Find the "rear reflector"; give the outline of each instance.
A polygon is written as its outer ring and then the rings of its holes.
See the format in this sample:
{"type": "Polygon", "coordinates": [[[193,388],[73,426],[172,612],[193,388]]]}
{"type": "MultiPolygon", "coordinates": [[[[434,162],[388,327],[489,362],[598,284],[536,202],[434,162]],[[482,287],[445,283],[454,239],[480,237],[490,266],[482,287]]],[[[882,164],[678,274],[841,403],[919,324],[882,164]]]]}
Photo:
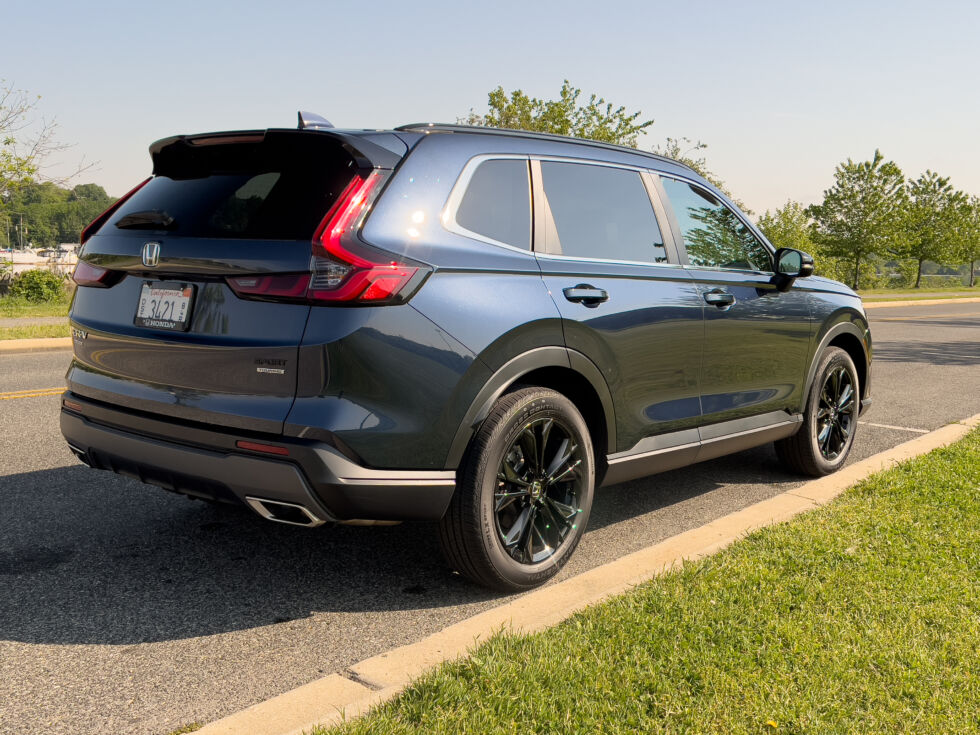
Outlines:
{"type": "Polygon", "coordinates": [[[289,456],[289,450],[285,447],[263,443],[239,440],[235,442],[238,448],[253,451],[282,456],[289,456]]]}
{"type": "Polygon", "coordinates": [[[82,405],[76,402],[64,398],[63,403],[63,407],[69,410],[80,413],[83,411],[82,405]]]}

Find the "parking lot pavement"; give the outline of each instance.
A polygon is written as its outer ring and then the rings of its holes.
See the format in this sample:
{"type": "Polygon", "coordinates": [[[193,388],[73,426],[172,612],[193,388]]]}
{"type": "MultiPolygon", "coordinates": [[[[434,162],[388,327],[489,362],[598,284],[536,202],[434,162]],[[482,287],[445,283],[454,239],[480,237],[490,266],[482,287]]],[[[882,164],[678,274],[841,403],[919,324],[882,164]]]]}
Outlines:
{"type": "MultiPolygon", "coordinates": [[[[411,642],[506,599],[471,586],[443,568],[432,523],[373,528],[342,527],[308,530],[270,524],[246,512],[214,507],[81,466],[64,446],[57,429],[58,397],[68,357],[66,353],[0,356],[0,540],[0,733],[141,733],[163,735],[184,724],[209,721],[403,643],[411,642]]],[[[862,419],[853,458],[862,458],[944,424],[980,412],[980,303],[874,309],[873,409],[862,419]]],[[[562,577],[568,577],[792,487],[802,480],[779,469],[771,448],[766,447],[599,491],[587,534],[562,577]]]]}

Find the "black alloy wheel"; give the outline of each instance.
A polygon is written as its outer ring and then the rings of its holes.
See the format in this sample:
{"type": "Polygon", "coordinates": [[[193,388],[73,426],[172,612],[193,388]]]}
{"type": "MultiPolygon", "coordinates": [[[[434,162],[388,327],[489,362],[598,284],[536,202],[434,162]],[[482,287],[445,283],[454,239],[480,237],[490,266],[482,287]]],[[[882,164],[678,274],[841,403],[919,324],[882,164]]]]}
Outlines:
{"type": "Polygon", "coordinates": [[[451,504],[440,524],[440,541],[445,557],[453,569],[484,586],[503,591],[520,591],[539,586],[557,573],[575,550],[588,522],[593,497],[595,477],[594,449],[584,418],[569,398],[555,391],[538,387],[523,387],[499,398],[473,437],[457,476],[457,485],[451,504]]]}
{"type": "Polygon", "coordinates": [[[820,395],[816,421],[816,438],[821,454],[828,461],[835,461],[847,447],[856,418],[856,401],[855,386],[845,366],[838,366],[833,368],[825,378],[820,395]]]}
{"type": "Polygon", "coordinates": [[[860,388],[857,371],[853,361],[847,352],[837,347],[828,347],[820,357],[814,373],[799,431],[792,436],[775,442],[776,452],[782,462],[792,471],[812,476],[822,476],[837,471],[844,463],[853,445],[858,427],[860,388]]]}
{"type": "Polygon", "coordinates": [[[541,417],[527,423],[502,459],[497,475],[497,489],[494,494],[496,529],[501,543],[511,558],[522,564],[537,564],[553,556],[573,531],[577,530],[579,517],[582,512],[579,502],[584,476],[578,471],[584,459],[573,433],[559,418],[541,417]]]}

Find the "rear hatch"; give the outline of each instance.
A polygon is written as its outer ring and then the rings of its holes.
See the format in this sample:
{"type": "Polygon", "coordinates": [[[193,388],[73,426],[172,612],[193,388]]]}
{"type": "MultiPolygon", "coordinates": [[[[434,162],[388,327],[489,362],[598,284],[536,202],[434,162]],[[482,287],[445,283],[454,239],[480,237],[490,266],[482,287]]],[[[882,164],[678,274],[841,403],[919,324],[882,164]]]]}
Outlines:
{"type": "Polygon", "coordinates": [[[311,306],[303,298],[310,274],[313,242],[325,218],[351,183],[376,166],[389,167],[399,160],[396,155],[356,136],[322,131],[271,130],[171,138],[151,146],[155,174],[87,229],[76,277],[80,284],[71,309],[75,357],[68,374],[69,388],[77,394],[133,410],[247,430],[279,433],[295,396],[298,351],[311,306]]]}

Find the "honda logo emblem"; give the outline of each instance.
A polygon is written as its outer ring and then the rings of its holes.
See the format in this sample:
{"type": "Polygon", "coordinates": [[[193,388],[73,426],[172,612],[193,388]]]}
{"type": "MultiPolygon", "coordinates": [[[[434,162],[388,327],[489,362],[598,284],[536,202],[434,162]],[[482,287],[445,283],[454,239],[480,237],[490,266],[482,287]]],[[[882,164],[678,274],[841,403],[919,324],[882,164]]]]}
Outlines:
{"type": "Polygon", "coordinates": [[[147,242],[143,244],[142,255],[142,262],[145,267],[154,267],[159,265],[161,244],[160,242],[147,242]]]}

